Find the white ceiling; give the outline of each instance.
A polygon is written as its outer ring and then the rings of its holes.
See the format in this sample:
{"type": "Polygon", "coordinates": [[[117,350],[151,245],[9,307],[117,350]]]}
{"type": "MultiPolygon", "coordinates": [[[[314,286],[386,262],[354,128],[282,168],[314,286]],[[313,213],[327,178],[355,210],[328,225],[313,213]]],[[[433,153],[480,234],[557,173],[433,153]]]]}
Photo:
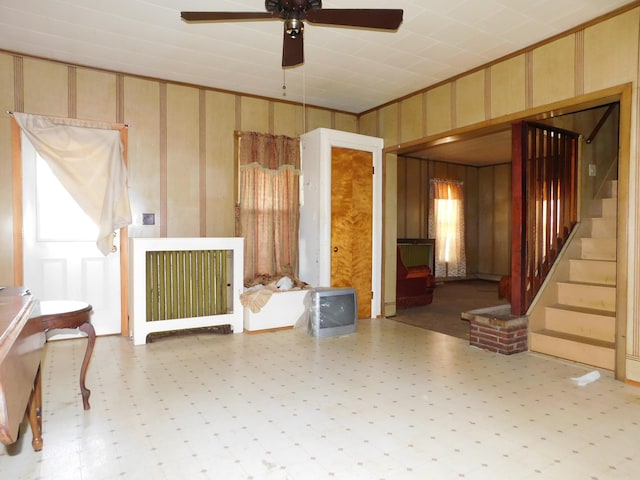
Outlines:
{"type": "Polygon", "coordinates": [[[323,8],[404,8],[404,21],[397,32],[377,31],[305,24],[305,64],[283,71],[281,65],[283,26],[280,20],[245,22],[188,24],[180,19],[180,10],[229,11],[265,11],[265,2],[259,0],[0,0],[0,49],[81,65],[315,105],[355,113],[362,112],[426,87],[552,36],[631,2],[627,0],[357,0],[323,1],[323,8]]]}

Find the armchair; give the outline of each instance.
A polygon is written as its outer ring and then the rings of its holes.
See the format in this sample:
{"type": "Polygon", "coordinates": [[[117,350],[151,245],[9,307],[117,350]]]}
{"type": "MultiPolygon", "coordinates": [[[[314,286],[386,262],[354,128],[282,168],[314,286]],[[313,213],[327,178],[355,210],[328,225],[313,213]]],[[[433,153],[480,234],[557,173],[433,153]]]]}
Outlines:
{"type": "Polygon", "coordinates": [[[396,295],[396,308],[403,308],[431,304],[433,299],[433,292],[435,285],[435,278],[432,274],[431,268],[427,265],[411,266],[407,267],[404,263],[400,246],[397,246],[397,272],[396,295]]]}

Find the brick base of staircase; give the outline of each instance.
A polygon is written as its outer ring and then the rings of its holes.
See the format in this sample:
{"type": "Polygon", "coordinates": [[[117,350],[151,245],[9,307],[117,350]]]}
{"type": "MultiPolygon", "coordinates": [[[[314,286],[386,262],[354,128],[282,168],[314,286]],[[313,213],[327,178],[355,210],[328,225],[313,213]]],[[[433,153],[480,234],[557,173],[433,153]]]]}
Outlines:
{"type": "Polygon", "coordinates": [[[528,326],[527,317],[518,317],[510,314],[510,305],[486,308],[463,313],[462,318],[470,321],[470,345],[500,354],[510,355],[528,350],[528,326]]]}

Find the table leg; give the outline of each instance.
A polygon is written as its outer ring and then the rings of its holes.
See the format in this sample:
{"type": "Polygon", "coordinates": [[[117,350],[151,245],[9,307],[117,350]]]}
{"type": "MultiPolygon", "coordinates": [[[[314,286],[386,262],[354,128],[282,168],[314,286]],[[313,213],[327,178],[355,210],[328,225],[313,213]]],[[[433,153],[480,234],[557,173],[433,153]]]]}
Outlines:
{"type": "Polygon", "coordinates": [[[91,323],[87,322],[79,326],[79,330],[87,334],[87,347],[81,368],[80,377],[80,387],[83,399],[83,405],[85,410],[90,409],[89,398],[91,391],[85,387],[85,382],[86,374],[91,356],[94,348],[96,336],[94,328],[91,323]]]}
{"type": "Polygon", "coordinates": [[[41,377],[40,367],[39,365],[30,399],[28,407],[28,418],[32,431],[33,436],[32,445],[35,451],[40,451],[43,445],[42,432],[42,400],[41,377]]]}

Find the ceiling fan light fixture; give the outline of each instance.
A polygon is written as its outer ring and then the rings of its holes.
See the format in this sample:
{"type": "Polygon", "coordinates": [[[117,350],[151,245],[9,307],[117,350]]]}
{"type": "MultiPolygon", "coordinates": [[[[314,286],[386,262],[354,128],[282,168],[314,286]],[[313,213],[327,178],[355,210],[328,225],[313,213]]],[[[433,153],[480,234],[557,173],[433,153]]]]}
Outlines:
{"type": "Polygon", "coordinates": [[[304,25],[302,21],[295,18],[285,19],[285,30],[287,34],[292,38],[296,38],[302,35],[304,29],[304,25]]]}

